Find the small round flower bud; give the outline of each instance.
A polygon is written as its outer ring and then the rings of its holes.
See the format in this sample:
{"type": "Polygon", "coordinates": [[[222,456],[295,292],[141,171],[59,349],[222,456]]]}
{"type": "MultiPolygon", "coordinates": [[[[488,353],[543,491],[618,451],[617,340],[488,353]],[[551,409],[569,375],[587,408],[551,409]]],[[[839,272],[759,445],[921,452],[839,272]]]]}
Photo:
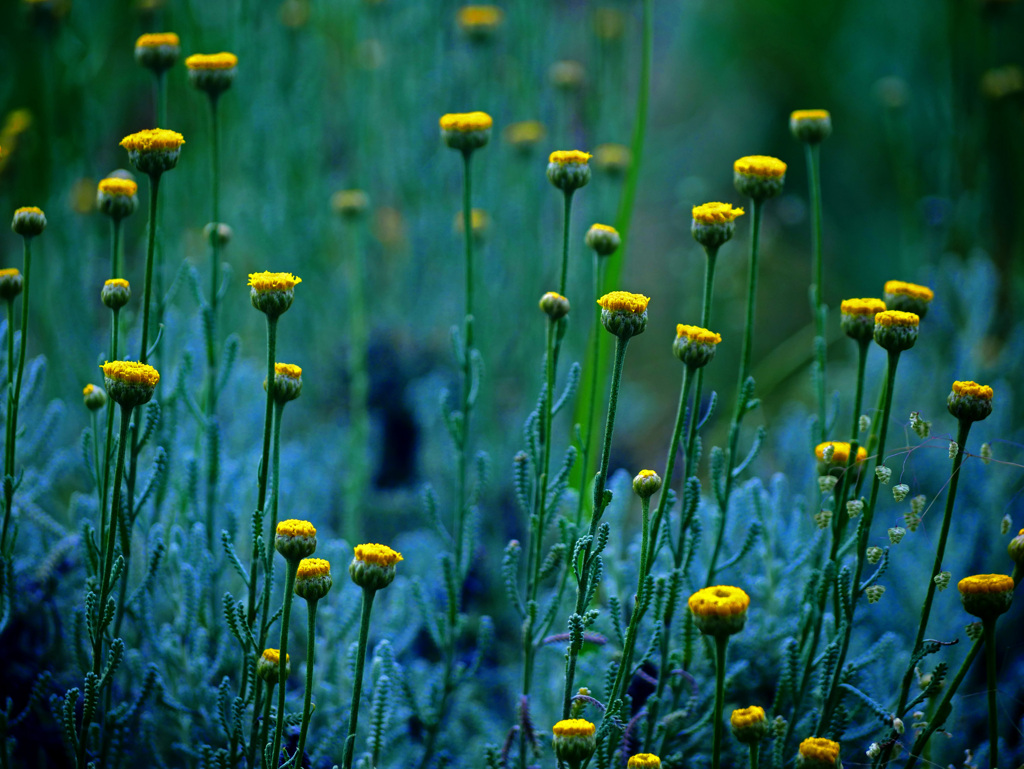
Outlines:
{"type": "Polygon", "coordinates": [[[909,492],[909,485],[901,483],[894,486],[892,490],[893,496],[896,502],[901,502],[909,492]]]}
{"type": "Polygon", "coordinates": [[[295,519],[289,519],[277,523],[275,535],[275,548],[288,562],[298,562],[310,556],[315,552],[317,544],[315,527],[307,521],[295,519]]]}
{"type": "Polygon", "coordinates": [[[119,221],[134,213],[138,205],[137,189],[138,185],[134,180],[115,177],[109,177],[100,181],[97,187],[97,207],[99,211],[114,220],[119,221]]]}
{"type": "Polygon", "coordinates": [[[899,544],[902,540],[906,533],[905,529],[901,527],[893,527],[888,529],[888,536],[891,543],[895,545],[899,544]]]}
{"type": "Polygon", "coordinates": [[[629,169],[631,163],[632,155],[630,148],[622,144],[614,143],[604,143],[594,148],[594,165],[597,170],[611,177],[618,178],[624,176],[629,169]]]}
{"type": "Polygon", "coordinates": [[[769,728],[764,709],[758,705],[745,708],[733,710],[730,716],[730,725],[735,738],[743,744],[757,743],[763,740],[767,734],[769,728]]]}
{"type": "Polygon", "coordinates": [[[206,241],[210,243],[212,238],[216,238],[216,245],[221,248],[227,246],[230,242],[233,236],[233,230],[228,224],[210,222],[204,226],[203,234],[206,241]]]}
{"type": "Polygon", "coordinates": [[[180,133],[159,128],[145,130],[126,136],[120,143],[128,152],[130,162],[140,171],[151,176],[157,176],[172,169],[177,165],[184,139],[180,133]]]}
{"type": "Polygon", "coordinates": [[[837,484],[838,478],[834,475],[821,475],[818,479],[819,488],[822,494],[826,494],[831,493],[837,484]]]}
{"type": "Polygon", "coordinates": [[[717,248],[732,238],[735,232],[735,220],[746,212],[741,208],[734,208],[730,203],[710,202],[693,207],[692,211],[691,234],[696,241],[706,248],[717,248]]]}
{"type": "Polygon", "coordinates": [[[811,737],[802,741],[799,747],[797,762],[798,769],[837,769],[841,766],[839,756],[840,747],[838,742],[822,738],[811,737]]]}
{"type": "Polygon", "coordinates": [[[503,133],[503,139],[521,154],[526,156],[544,137],[547,131],[541,122],[534,120],[529,120],[508,124],[503,133]]]}
{"type": "Polygon", "coordinates": [[[107,279],[101,291],[101,300],[104,305],[112,310],[119,310],[125,306],[130,300],[131,294],[130,284],[127,280],[119,278],[107,279]]]}
{"type": "Polygon", "coordinates": [[[540,309],[548,315],[552,321],[556,321],[566,316],[570,310],[570,304],[568,299],[556,292],[547,292],[541,298],[539,304],[540,309]]]}
{"type": "Polygon", "coordinates": [[[877,564],[880,560],[884,552],[882,548],[875,546],[867,547],[866,554],[866,558],[870,564],[877,564]]]}
{"type": "Polygon", "coordinates": [[[657,755],[646,753],[640,753],[630,757],[627,762],[627,769],[660,769],[661,765],[661,760],[657,755]]]}
{"type": "Polygon", "coordinates": [[[773,157],[765,156],[746,156],[734,161],[734,185],[738,192],[757,201],[762,201],[779,195],[783,188],[787,166],[784,162],[773,157]]]}
{"type": "Polygon", "coordinates": [[[365,590],[379,590],[389,586],[394,579],[396,571],[395,565],[404,559],[400,553],[387,546],[378,544],[362,544],[355,547],[354,551],[355,555],[349,567],[349,573],[354,583],[365,590]]]}
{"type": "Polygon", "coordinates": [[[926,286],[891,279],[884,284],[884,298],[887,309],[912,313],[923,319],[927,313],[934,296],[934,292],[926,286]]]}
{"type": "Polygon", "coordinates": [[[820,530],[824,530],[830,527],[833,516],[833,511],[824,508],[814,515],[814,520],[817,526],[820,530]]]}
{"type": "MultiPolygon", "coordinates": [[[[283,404],[296,399],[301,395],[302,385],[302,368],[296,365],[284,363],[275,363],[274,388],[273,397],[275,402],[283,404]]],[[[268,382],[264,381],[265,390],[268,382]]]]}
{"type": "Polygon", "coordinates": [[[601,297],[598,302],[602,309],[601,322],[608,331],[622,339],[627,339],[640,334],[647,328],[647,308],[650,298],[642,295],[623,291],[614,291],[601,297]]]}
{"type": "Polygon", "coordinates": [[[358,219],[365,215],[369,208],[369,196],[362,190],[354,189],[336,191],[331,198],[332,209],[343,218],[351,220],[358,219]]]}
{"type": "MultiPolygon", "coordinates": [[[[281,681],[280,653],[278,649],[265,649],[257,661],[256,668],[257,676],[269,684],[277,684],[281,681]]],[[[286,655],[284,678],[287,678],[290,673],[290,655],[286,655]]]]}
{"type": "Polygon", "coordinates": [[[933,579],[934,583],[939,591],[943,591],[949,586],[952,575],[950,571],[940,571],[933,579]]]}
{"type": "Polygon", "coordinates": [[[40,235],[45,230],[47,223],[46,217],[44,213],[40,208],[32,206],[33,207],[23,207],[16,209],[12,222],[12,231],[26,239],[40,235]]]}
{"type": "Polygon", "coordinates": [[[797,140],[810,144],[820,143],[830,135],[832,131],[831,119],[829,111],[819,109],[799,110],[790,113],[790,131],[797,140]]]}
{"type": "Polygon", "coordinates": [[[1011,577],[1001,574],[987,574],[970,576],[960,580],[958,586],[964,608],[967,612],[984,620],[994,619],[1008,610],[1012,602],[1014,582],[1011,577]]]}
{"type": "Polygon", "coordinates": [[[84,405],[91,411],[97,411],[103,408],[107,402],[107,396],[105,391],[100,387],[90,383],[83,388],[83,397],[84,405]]]}
{"type": "Polygon", "coordinates": [[[863,512],[864,506],[864,502],[861,498],[847,501],[846,506],[846,510],[848,517],[852,519],[857,517],[863,512]]]}
{"type": "Polygon", "coordinates": [[[990,386],[978,384],[972,381],[954,381],[950,395],[947,398],[947,407],[950,413],[959,420],[972,422],[981,421],[988,417],[992,411],[993,390],[990,386]]]}
{"type": "Polygon", "coordinates": [[[330,563],[326,560],[318,558],[304,558],[299,563],[294,588],[294,593],[307,601],[317,601],[326,596],[332,585],[332,579],[330,567],[330,563]]]}
{"type": "Polygon", "coordinates": [[[23,292],[23,277],[17,268],[0,269],[0,299],[7,301],[12,301],[23,292]]]}
{"type": "Polygon", "coordinates": [[[660,490],[662,486],[662,479],[657,473],[651,470],[645,469],[639,472],[633,480],[633,489],[635,494],[643,499],[649,498],[660,490]]]}
{"type": "Polygon", "coordinates": [[[552,746],[558,761],[568,764],[571,769],[576,769],[589,760],[596,750],[595,725],[584,719],[575,718],[558,721],[553,727],[553,733],[552,746]]]}
{"type": "Polygon", "coordinates": [[[174,33],[153,33],[144,34],[137,39],[134,51],[135,58],[138,63],[156,74],[160,74],[171,68],[177,61],[180,55],[180,40],[178,35],[174,33]]]}
{"type": "Polygon", "coordinates": [[[912,348],[916,342],[918,337],[919,316],[913,313],[888,310],[875,315],[874,338],[877,344],[890,352],[900,352],[912,348]]]}
{"type": "Polygon", "coordinates": [[[870,341],[873,337],[875,324],[874,319],[876,314],[886,310],[886,305],[882,300],[869,298],[843,300],[841,304],[841,327],[846,335],[858,341],[870,341]]]}
{"type": "Polygon", "coordinates": [[[456,14],[456,22],[461,32],[470,40],[476,43],[482,43],[492,40],[504,20],[504,13],[499,7],[491,5],[467,5],[459,9],[456,14]]]}
{"type": "Polygon", "coordinates": [[[595,35],[601,40],[607,42],[619,40],[623,35],[626,24],[626,16],[620,9],[611,7],[600,7],[595,10],[593,20],[595,35]]]}
{"type": "Polygon", "coordinates": [[[251,289],[250,297],[253,306],[271,318],[276,318],[289,309],[294,299],[294,287],[303,281],[290,273],[274,273],[266,272],[249,274],[249,280],[248,285],[251,289]]]}
{"type": "Polygon", "coordinates": [[[486,145],[489,140],[493,123],[491,116],[486,113],[478,111],[469,113],[452,113],[443,115],[439,121],[441,136],[444,143],[451,148],[467,153],[486,145]]]}
{"type": "Polygon", "coordinates": [[[238,57],[234,53],[222,52],[213,54],[194,54],[186,58],[185,64],[188,70],[189,81],[192,86],[207,93],[213,100],[218,97],[232,85],[237,72],[238,57]]]}
{"type": "Polygon", "coordinates": [[[859,432],[866,432],[870,429],[871,425],[871,417],[862,414],[859,418],[858,423],[859,432]]]}
{"type": "Polygon", "coordinates": [[[104,384],[109,397],[119,405],[131,408],[149,402],[153,396],[156,384],[160,381],[160,376],[156,369],[149,365],[131,361],[106,362],[100,367],[104,373],[104,384]]]}
{"type": "Polygon", "coordinates": [[[705,635],[718,636],[735,634],[741,631],[745,624],[750,600],[748,595],[741,589],[729,586],[715,586],[702,589],[692,594],[688,600],[688,605],[698,629],[705,635]]]}
{"type": "Polygon", "coordinates": [[[1008,556],[1019,566],[1024,567],[1024,527],[1019,532],[1017,536],[1012,539],[1008,547],[1008,556]]]}
{"type": "Polygon", "coordinates": [[[613,227],[607,225],[594,223],[585,235],[585,244],[594,251],[600,257],[608,256],[614,253],[621,246],[621,239],[617,230],[613,227]]]}
{"type": "Polygon", "coordinates": [[[588,162],[591,156],[589,153],[576,150],[569,151],[555,151],[550,154],[546,173],[549,180],[553,185],[567,193],[571,193],[587,184],[590,180],[591,170],[588,162]]]}
{"type": "Polygon", "coordinates": [[[878,465],[875,469],[876,476],[882,484],[888,484],[891,478],[892,470],[888,466],[882,465],[878,465]]]}
{"type": "Polygon", "coordinates": [[[689,368],[694,370],[704,367],[713,360],[721,337],[718,333],[699,327],[682,324],[677,324],[677,334],[673,342],[673,354],[689,368]]]}

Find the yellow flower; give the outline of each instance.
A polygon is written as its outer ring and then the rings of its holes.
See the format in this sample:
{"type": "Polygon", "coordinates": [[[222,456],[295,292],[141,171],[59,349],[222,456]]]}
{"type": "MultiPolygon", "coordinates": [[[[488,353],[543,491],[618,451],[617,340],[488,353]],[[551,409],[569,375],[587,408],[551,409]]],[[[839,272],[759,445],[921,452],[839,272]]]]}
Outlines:
{"type": "MultiPolygon", "coordinates": [[[[831,460],[831,464],[844,465],[849,461],[851,444],[848,442],[830,441],[819,444],[815,449],[815,453],[818,459],[824,461],[824,452],[827,447],[832,446],[833,450],[831,460]]],[[[856,459],[857,463],[867,458],[867,453],[864,447],[858,446],[856,459]]]]}
{"type": "Polygon", "coordinates": [[[970,396],[987,400],[991,400],[994,394],[992,387],[987,385],[980,385],[972,381],[955,381],[952,386],[952,391],[958,395],[965,396],[970,396]]]}
{"type": "Polygon", "coordinates": [[[131,196],[136,194],[138,189],[137,183],[133,180],[116,177],[108,177],[100,181],[98,185],[98,192],[116,196],[131,196]]]}
{"type": "Polygon", "coordinates": [[[660,759],[657,755],[646,753],[632,755],[628,760],[627,765],[627,769],[660,769],[661,765],[660,759]]]}
{"type": "Polygon", "coordinates": [[[284,376],[293,379],[299,379],[302,375],[302,369],[298,365],[283,363],[275,363],[275,374],[278,376],[284,376]]]}
{"type": "Polygon", "coordinates": [[[604,310],[611,312],[624,312],[638,315],[646,312],[650,298],[643,295],[622,291],[613,291],[601,297],[597,302],[604,310]]]}
{"type": "Polygon", "coordinates": [[[130,288],[129,281],[125,279],[117,278],[113,278],[105,281],[104,285],[125,288],[130,288]]]}
{"type": "Polygon", "coordinates": [[[577,150],[570,150],[568,151],[553,151],[549,157],[549,163],[554,163],[559,165],[576,164],[584,164],[588,162],[592,154],[577,150]]]}
{"type": "Polygon", "coordinates": [[[631,161],[631,151],[629,147],[618,143],[603,143],[594,148],[594,163],[598,170],[614,175],[621,175],[628,169],[631,161]]]}
{"type": "Polygon", "coordinates": [[[277,551],[291,564],[296,565],[303,559],[315,552],[317,544],[316,533],[316,528],[308,521],[296,519],[288,519],[278,523],[275,532],[274,546],[277,551]]]}
{"type": "Polygon", "coordinates": [[[819,109],[810,109],[808,110],[796,110],[792,112],[790,117],[791,121],[819,119],[826,119],[830,118],[830,114],[827,110],[819,109]]]}
{"type": "Polygon", "coordinates": [[[841,301],[841,314],[860,316],[869,316],[873,319],[876,314],[882,312],[886,311],[886,305],[884,301],[874,298],[854,298],[841,301]]]}
{"type": "Polygon", "coordinates": [[[827,110],[817,109],[792,111],[790,118],[790,131],[797,140],[812,144],[820,143],[832,133],[831,115],[827,110]]]}
{"type": "Polygon", "coordinates": [[[1003,574],[986,574],[970,576],[960,580],[958,586],[963,607],[967,612],[984,620],[993,621],[1008,610],[1012,602],[1015,585],[1013,578],[1003,574]]]}
{"type": "Polygon", "coordinates": [[[683,337],[692,342],[718,345],[721,341],[721,335],[703,328],[695,326],[682,324],[677,324],[677,338],[683,337]]]}
{"type": "Polygon", "coordinates": [[[608,225],[595,223],[590,228],[585,237],[585,241],[586,245],[595,251],[598,256],[608,256],[614,253],[621,245],[621,237],[618,232],[614,227],[608,225]]]}
{"type": "Polygon", "coordinates": [[[0,279],[5,278],[9,278],[21,275],[20,274],[20,270],[17,268],[5,268],[0,270],[0,279]]]}
{"type": "Polygon", "coordinates": [[[159,382],[160,376],[157,370],[149,365],[133,361],[114,361],[105,363],[100,366],[106,378],[122,383],[142,385],[153,387],[159,382]]]}
{"type": "Polygon", "coordinates": [[[460,132],[481,131],[489,129],[494,125],[491,116],[484,112],[477,111],[468,113],[451,113],[443,115],[439,120],[440,128],[444,131],[455,131],[460,132]]]}
{"type": "Polygon", "coordinates": [[[357,545],[354,549],[355,558],[362,562],[386,567],[391,566],[403,560],[402,555],[388,546],[373,543],[357,545]]]}
{"type": "Polygon", "coordinates": [[[547,292],[541,298],[539,302],[540,309],[549,316],[552,321],[556,321],[566,316],[570,310],[570,304],[567,298],[555,292],[547,292]]]}
{"type": "MultiPolygon", "coordinates": [[[[260,657],[273,665],[279,665],[280,659],[280,653],[278,649],[265,649],[260,657]]],[[[290,655],[286,655],[286,664],[290,662],[290,655]]]]}
{"type": "Polygon", "coordinates": [[[731,204],[718,202],[711,202],[693,207],[692,212],[693,221],[703,224],[717,224],[733,222],[740,216],[744,215],[744,209],[740,208],[734,208],[731,204]]]}
{"type": "Polygon", "coordinates": [[[892,310],[887,310],[876,314],[874,319],[876,325],[891,327],[917,327],[919,324],[919,316],[914,313],[892,310]]]}
{"type": "Polygon", "coordinates": [[[369,208],[369,198],[365,191],[358,189],[349,189],[347,190],[339,190],[332,195],[331,201],[333,209],[338,213],[346,217],[353,218],[361,215],[369,208]]]}
{"type": "Polygon", "coordinates": [[[305,558],[300,562],[297,574],[297,578],[302,579],[319,577],[330,574],[330,564],[328,560],[317,558],[305,558]]]}
{"type": "Polygon", "coordinates": [[[180,41],[179,36],[172,32],[167,33],[149,33],[141,35],[137,40],[135,44],[135,48],[149,48],[161,46],[180,46],[180,41]]]}
{"type": "Polygon", "coordinates": [[[545,136],[546,130],[541,122],[534,120],[528,120],[509,124],[503,131],[505,141],[517,148],[526,149],[540,141],[545,136]]]}
{"type": "Polygon", "coordinates": [[[276,536],[301,537],[315,537],[317,532],[315,527],[308,521],[296,519],[288,519],[278,523],[276,529],[276,536]]]}
{"type": "Polygon", "coordinates": [[[731,617],[747,613],[750,601],[749,597],[742,589],[729,586],[714,586],[701,589],[691,595],[688,601],[688,606],[694,615],[701,618],[724,617],[731,617]]]}
{"type": "Polygon", "coordinates": [[[597,230],[607,232],[613,234],[618,235],[618,231],[614,227],[607,225],[596,223],[591,226],[591,230],[597,230]]]}
{"type": "Polygon", "coordinates": [[[178,150],[185,142],[183,135],[175,131],[158,128],[144,130],[128,135],[120,142],[120,146],[131,152],[148,152],[162,150],[178,150]]]}
{"type": "Polygon", "coordinates": [[[595,725],[584,719],[567,719],[557,722],[553,727],[553,734],[559,737],[584,736],[589,736],[595,734],[595,725]]]}
{"type": "Polygon", "coordinates": [[[1013,579],[1009,575],[999,574],[972,575],[962,579],[958,583],[958,590],[963,594],[982,594],[999,593],[1013,590],[1015,586],[1013,579]]]}
{"type": "Polygon", "coordinates": [[[751,706],[746,708],[738,709],[733,710],[730,716],[730,723],[733,729],[743,729],[765,721],[766,717],[764,709],[759,706],[751,706]]]}
{"type": "Polygon", "coordinates": [[[247,285],[257,292],[263,293],[273,291],[285,291],[292,290],[298,284],[302,282],[302,279],[290,273],[273,273],[266,271],[261,273],[255,273],[249,274],[249,281],[247,285]]]}
{"type": "Polygon", "coordinates": [[[885,294],[902,295],[915,299],[923,300],[929,302],[934,298],[934,292],[926,286],[895,280],[885,282],[884,289],[885,294]]]}
{"type": "MultiPolygon", "coordinates": [[[[278,649],[265,649],[257,661],[256,668],[257,675],[263,680],[274,685],[281,681],[280,653],[278,649]]],[[[290,671],[290,655],[285,654],[285,665],[284,676],[286,679],[290,671]]]]}
{"type": "Polygon", "coordinates": [[[764,179],[779,179],[784,177],[787,167],[786,163],[774,157],[754,155],[742,157],[734,162],[734,171],[745,176],[752,176],[764,179]]]}
{"type": "Polygon", "coordinates": [[[504,17],[504,13],[499,7],[491,5],[468,5],[458,9],[456,17],[458,25],[463,31],[470,32],[492,29],[500,25],[504,17]]]}
{"type": "Polygon", "coordinates": [[[20,215],[28,214],[43,215],[44,213],[41,208],[34,206],[30,206],[26,207],[21,207],[15,210],[15,216],[20,215]]]}
{"type": "Polygon", "coordinates": [[[186,58],[185,63],[186,67],[191,70],[220,70],[229,69],[237,66],[238,58],[235,54],[227,52],[222,52],[213,54],[193,54],[186,58]]]}
{"type": "Polygon", "coordinates": [[[839,743],[834,741],[823,738],[812,737],[802,741],[799,747],[799,754],[801,758],[827,765],[834,765],[838,760],[840,748],[839,743]]]}
{"type": "Polygon", "coordinates": [[[91,384],[87,384],[83,390],[83,396],[89,396],[95,389],[95,385],[91,384]]]}

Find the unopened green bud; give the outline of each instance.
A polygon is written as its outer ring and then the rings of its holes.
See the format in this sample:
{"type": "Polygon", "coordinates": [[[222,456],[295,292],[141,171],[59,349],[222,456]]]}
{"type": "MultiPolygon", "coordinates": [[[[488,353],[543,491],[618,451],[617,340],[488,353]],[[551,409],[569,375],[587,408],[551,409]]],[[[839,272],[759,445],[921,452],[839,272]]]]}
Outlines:
{"type": "Polygon", "coordinates": [[[107,402],[107,396],[105,391],[99,386],[92,384],[87,384],[83,390],[83,400],[86,407],[91,411],[97,411],[103,408],[107,402]]]}
{"type": "Polygon", "coordinates": [[[555,151],[550,154],[547,170],[547,177],[552,184],[565,192],[570,193],[586,185],[590,181],[591,172],[589,164],[590,154],[577,150],[555,151]]]}
{"type": "Polygon", "coordinates": [[[46,217],[43,211],[39,207],[23,207],[16,209],[12,222],[12,231],[21,236],[27,239],[42,234],[46,227],[47,223],[46,217]]]}
{"type": "Polygon", "coordinates": [[[640,471],[637,476],[633,479],[633,490],[640,498],[645,499],[649,498],[660,490],[662,486],[662,478],[654,471],[645,469],[640,471]]]}
{"type": "Polygon", "coordinates": [[[566,316],[570,310],[570,304],[567,298],[555,292],[547,292],[542,297],[539,303],[540,309],[551,318],[552,321],[557,321],[566,316]]]}

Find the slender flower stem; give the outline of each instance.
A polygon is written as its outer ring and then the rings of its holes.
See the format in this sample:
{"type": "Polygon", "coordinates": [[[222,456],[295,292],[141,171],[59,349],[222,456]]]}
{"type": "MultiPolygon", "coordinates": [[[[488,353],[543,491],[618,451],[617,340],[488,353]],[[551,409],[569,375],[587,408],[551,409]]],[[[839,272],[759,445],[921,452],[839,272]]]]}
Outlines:
{"type": "Polygon", "coordinates": [[[586,488],[590,481],[587,471],[590,459],[590,449],[594,442],[593,438],[598,386],[598,367],[596,363],[600,355],[601,325],[600,321],[601,311],[596,302],[600,298],[604,274],[604,261],[595,252],[594,257],[593,285],[594,315],[591,332],[592,342],[590,360],[594,363],[590,367],[590,375],[587,403],[586,431],[582,445],[580,482],[575,523],[577,530],[581,524],[586,497],[586,488]]]}
{"type": "Polygon", "coordinates": [[[462,421],[457,452],[457,483],[454,528],[455,543],[454,552],[455,569],[461,583],[463,576],[464,524],[467,483],[467,459],[471,405],[473,332],[473,253],[472,244],[473,238],[471,210],[471,151],[464,151],[463,219],[465,246],[465,304],[464,347],[462,351],[462,390],[461,405],[462,421]]]}
{"type": "Polygon", "coordinates": [[[14,301],[12,297],[6,300],[7,320],[7,378],[5,384],[5,389],[10,387],[14,381],[14,336],[15,332],[14,319],[14,301]]]}
{"type": "Polygon", "coordinates": [[[122,222],[120,218],[111,218],[111,267],[110,278],[117,278],[122,277],[121,272],[121,260],[122,226],[122,222]]]}
{"type": "Polygon", "coordinates": [[[724,689],[727,645],[729,636],[724,634],[715,635],[716,657],[716,694],[714,720],[713,752],[712,757],[711,769],[719,769],[721,748],[724,729],[723,721],[724,699],[724,689]]]}
{"type": "Polygon", "coordinates": [[[628,684],[634,650],[639,627],[644,615],[641,604],[641,597],[646,579],[652,566],[649,554],[652,550],[652,528],[650,518],[650,497],[641,497],[642,517],[641,542],[641,558],[638,573],[637,590],[624,644],[620,665],[616,673],[615,681],[609,692],[612,699],[625,697],[628,684]]]}
{"type": "MultiPolygon", "coordinates": [[[[299,559],[286,559],[286,579],[281,621],[281,637],[279,649],[279,656],[282,672],[287,669],[288,656],[287,651],[290,616],[299,559]]],[[[271,756],[273,761],[279,762],[285,713],[286,680],[282,674],[278,696],[278,707],[274,739],[271,756]]]]}
{"type": "Polygon", "coordinates": [[[749,745],[750,761],[749,763],[750,769],[758,769],[759,747],[757,742],[751,742],[749,745]]]}
{"type": "Polygon", "coordinates": [[[531,551],[528,561],[528,586],[527,593],[528,601],[535,601],[539,588],[539,573],[542,557],[543,535],[546,528],[547,496],[550,473],[552,410],[554,398],[555,370],[555,334],[558,321],[549,318],[546,325],[545,382],[545,394],[542,417],[541,438],[543,442],[541,463],[539,471],[540,477],[535,505],[537,513],[537,529],[531,533],[531,551]]]}
{"type": "Polygon", "coordinates": [[[363,588],[363,599],[354,684],[353,685],[349,724],[344,748],[342,769],[351,769],[357,732],[358,715],[369,630],[371,610],[376,591],[368,588],[363,588]]]}
{"type": "MultiPolygon", "coordinates": [[[[266,768],[265,749],[269,734],[269,728],[271,708],[275,684],[268,681],[267,689],[263,703],[263,709],[262,722],[259,726],[259,741],[255,740],[256,731],[252,733],[252,744],[250,748],[250,756],[249,767],[255,767],[255,752],[258,746],[260,754],[260,766],[266,768]]],[[[283,679],[281,685],[284,686],[283,679]]]]}
{"type": "MultiPolygon", "coordinates": [[[[653,563],[661,523],[666,512],[670,486],[673,478],[676,460],[683,434],[687,410],[687,406],[696,370],[684,365],[676,418],[666,458],[662,487],[654,517],[648,550],[641,552],[648,565],[653,563]]],[[[684,526],[685,522],[681,520],[680,541],[685,533],[684,526]]],[[[687,480],[684,475],[683,482],[684,490],[687,480]]]]}
{"type": "Polygon", "coordinates": [[[998,753],[998,734],[997,703],[996,699],[997,665],[995,644],[996,640],[995,631],[996,617],[988,617],[983,620],[986,666],[986,674],[988,693],[988,725],[990,748],[990,766],[995,769],[999,766],[998,753]]]}
{"type": "Polygon", "coordinates": [[[559,284],[559,294],[564,296],[566,292],[568,264],[569,242],[572,202],[574,190],[564,190],[564,207],[562,259],[559,284]]]}
{"type": "Polygon", "coordinates": [[[212,224],[209,237],[211,268],[211,277],[209,303],[209,318],[206,330],[207,376],[205,406],[206,444],[207,448],[206,521],[208,549],[212,550],[214,541],[213,522],[217,501],[217,489],[219,473],[218,448],[219,437],[216,413],[218,396],[217,387],[217,375],[218,365],[217,356],[218,342],[217,335],[220,280],[219,189],[220,185],[218,97],[213,94],[209,99],[211,122],[212,224]]]}
{"type": "Polygon", "coordinates": [[[367,292],[366,257],[358,227],[355,223],[347,222],[345,226],[348,248],[347,261],[351,268],[348,295],[349,317],[348,373],[350,380],[348,462],[350,468],[344,480],[344,521],[346,541],[355,542],[360,528],[360,514],[365,487],[369,479],[368,461],[369,421],[368,407],[369,375],[367,366],[368,328],[364,298],[367,292]]]}
{"type": "MultiPolygon", "coordinates": [[[[629,338],[616,337],[615,353],[602,451],[599,470],[595,480],[593,513],[589,531],[590,539],[584,551],[577,591],[575,614],[582,616],[585,611],[592,565],[591,554],[598,527],[605,508],[604,495],[607,479],[617,402],[625,356],[629,338]]],[[[572,693],[578,654],[570,642],[567,658],[563,697],[563,712],[562,719],[568,719],[570,710],[572,693]]]]}
{"type": "Polygon", "coordinates": [[[816,335],[814,342],[816,361],[815,380],[818,402],[818,422],[819,442],[826,441],[826,331],[827,309],[824,304],[823,291],[823,248],[820,167],[820,145],[816,143],[805,143],[809,180],[811,210],[812,244],[814,264],[811,292],[811,309],[815,319],[816,335]]]}
{"type": "Polygon", "coordinates": [[[307,600],[308,620],[306,660],[306,673],[304,706],[302,724],[296,754],[296,766],[302,765],[305,745],[311,716],[312,704],[311,700],[312,694],[315,645],[316,612],[318,599],[307,600]]]}
{"type": "MultiPolygon", "coordinates": [[[[101,496],[101,521],[100,540],[104,538],[106,520],[105,513],[109,496],[110,480],[110,464],[112,448],[114,413],[113,402],[109,400],[107,406],[106,425],[102,471],[100,480],[101,496]]],[[[114,361],[118,360],[119,317],[119,309],[112,309],[112,316],[110,360],[114,361]]]]}
{"type": "Polygon", "coordinates": [[[149,174],[151,192],[150,199],[147,246],[143,303],[143,317],[141,337],[141,347],[138,360],[143,363],[147,363],[149,351],[149,333],[152,287],[156,246],[158,199],[158,195],[161,173],[149,174]]]}
{"type": "Polygon", "coordinates": [[[121,503],[121,489],[124,476],[125,457],[128,440],[128,432],[131,421],[132,407],[122,405],[120,413],[120,431],[118,445],[118,453],[115,465],[115,473],[107,536],[101,561],[103,566],[99,604],[100,610],[104,607],[111,588],[110,582],[114,559],[114,553],[119,522],[121,503]]]}
{"type": "Polygon", "coordinates": [[[734,414],[729,433],[728,455],[724,477],[724,489],[719,501],[719,513],[718,530],[712,555],[709,564],[705,585],[711,585],[715,577],[717,564],[723,542],[727,521],[728,506],[733,484],[733,469],[736,465],[740,426],[747,409],[746,384],[750,374],[758,278],[759,238],[763,201],[751,198],[751,242],[748,272],[748,285],[745,328],[741,356],[741,361],[734,414]]]}
{"type": "MultiPolygon", "coordinates": [[[[267,529],[272,537],[276,531],[279,516],[280,484],[280,462],[281,428],[283,413],[286,402],[282,401],[275,401],[273,409],[272,441],[270,467],[269,490],[270,497],[269,501],[270,525],[267,529]]],[[[267,547],[267,570],[272,569],[272,557],[275,550],[271,547],[267,547]]]]}
{"type": "Polygon", "coordinates": [[[156,125],[159,127],[166,127],[167,119],[167,93],[165,72],[161,71],[156,73],[155,77],[156,97],[156,114],[157,120],[156,125]]]}

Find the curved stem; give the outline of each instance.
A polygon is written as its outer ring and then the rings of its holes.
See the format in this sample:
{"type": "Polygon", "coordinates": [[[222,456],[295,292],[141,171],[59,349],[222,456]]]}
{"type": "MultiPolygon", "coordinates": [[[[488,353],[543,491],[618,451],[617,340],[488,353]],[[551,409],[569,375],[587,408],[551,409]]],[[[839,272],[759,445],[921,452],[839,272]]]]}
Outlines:
{"type": "MultiPolygon", "coordinates": [[[[279,651],[279,656],[282,672],[287,670],[288,655],[287,651],[289,626],[291,606],[294,595],[294,587],[299,560],[287,559],[286,564],[286,579],[281,621],[281,635],[279,651]]],[[[281,744],[285,714],[286,678],[282,675],[279,685],[278,700],[278,708],[272,754],[272,760],[276,762],[280,761],[281,744]]]]}
{"type": "Polygon", "coordinates": [[[311,715],[311,703],[315,646],[315,636],[317,599],[307,600],[308,619],[307,642],[307,651],[304,709],[302,723],[296,754],[296,766],[302,766],[304,751],[311,715]]]}
{"type": "Polygon", "coordinates": [[[357,731],[358,715],[369,630],[371,610],[376,591],[364,587],[361,619],[355,672],[348,730],[344,748],[342,769],[351,769],[357,731]]]}
{"type": "Polygon", "coordinates": [[[822,213],[820,171],[820,145],[816,143],[805,143],[808,171],[811,209],[812,247],[814,264],[811,294],[811,308],[815,319],[816,335],[814,342],[816,361],[815,381],[818,401],[819,442],[827,441],[826,430],[826,312],[823,297],[823,258],[822,213]]]}
{"type": "Polygon", "coordinates": [[[714,720],[714,728],[713,749],[711,769],[719,769],[722,739],[724,730],[723,726],[724,692],[726,651],[729,635],[721,634],[715,636],[716,656],[716,694],[714,720]]]}

